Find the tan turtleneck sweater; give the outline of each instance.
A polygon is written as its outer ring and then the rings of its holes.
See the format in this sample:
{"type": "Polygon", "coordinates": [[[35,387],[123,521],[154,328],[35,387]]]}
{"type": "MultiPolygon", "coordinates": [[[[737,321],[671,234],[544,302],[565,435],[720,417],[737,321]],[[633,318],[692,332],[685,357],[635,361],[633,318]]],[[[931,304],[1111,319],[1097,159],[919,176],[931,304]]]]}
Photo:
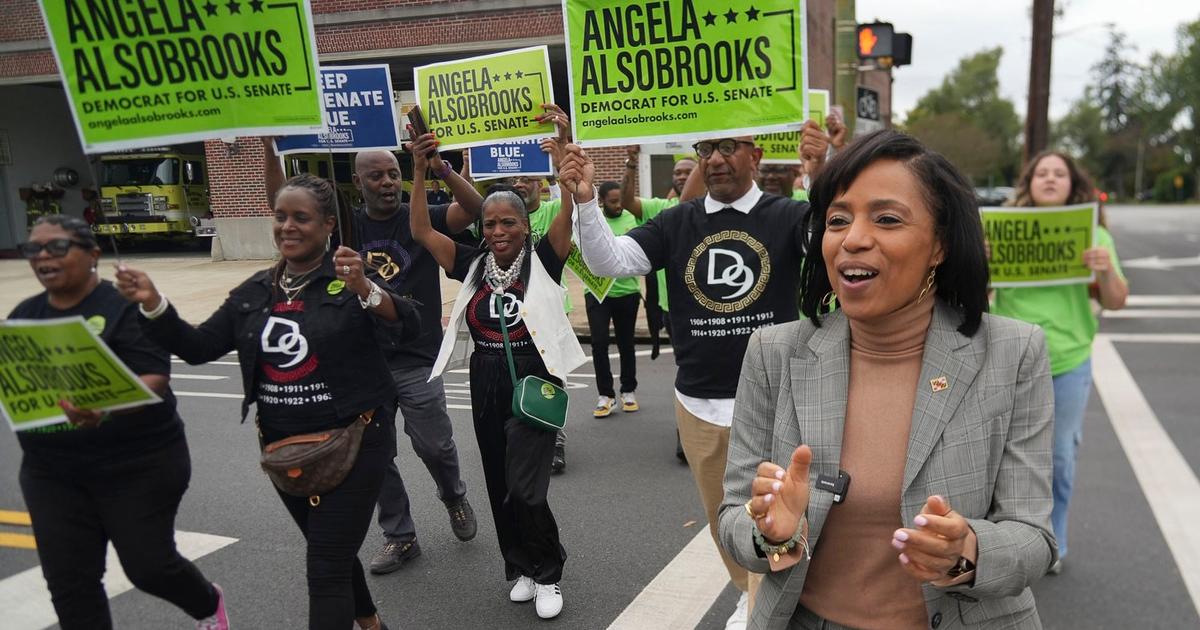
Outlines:
{"type": "Polygon", "coordinates": [[[850,321],[851,343],[848,394],[840,466],[852,478],[845,502],[832,506],[813,554],[800,601],[806,609],[828,620],[851,627],[869,629],[928,628],[927,614],[919,581],[905,572],[898,559],[899,552],[890,545],[894,531],[903,526],[900,509],[902,480],[924,346],[935,300],[930,299],[903,309],[880,322],[850,321]]]}

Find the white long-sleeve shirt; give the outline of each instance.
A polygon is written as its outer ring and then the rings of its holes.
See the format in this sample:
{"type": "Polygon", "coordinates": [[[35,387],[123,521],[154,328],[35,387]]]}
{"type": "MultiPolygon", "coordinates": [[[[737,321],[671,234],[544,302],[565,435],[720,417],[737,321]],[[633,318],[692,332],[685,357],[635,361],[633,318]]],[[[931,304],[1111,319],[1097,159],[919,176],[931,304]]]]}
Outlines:
{"type": "MultiPolygon", "coordinates": [[[[648,257],[637,241],[627,236],[615,236],[602,216],[597,199],[593,196],[591,200],[577,206],[574,215],[575,228],[582,256],[591,271],[601,276],[618,277],[645,275],[654,270],[648,257]]],[[[698,398],[686,395],[675,389],[675,396],[688,412],[700,419],[721,427],[732,426],[734,398],[698,398]]],[[[740,212],[748,214],[762,196],[762,191],[753,183],[750,190],[739,199],[731,203],[724,203],[705,196],[704,203],[706,213],[711,214],[730,207],[740,212]]]]}

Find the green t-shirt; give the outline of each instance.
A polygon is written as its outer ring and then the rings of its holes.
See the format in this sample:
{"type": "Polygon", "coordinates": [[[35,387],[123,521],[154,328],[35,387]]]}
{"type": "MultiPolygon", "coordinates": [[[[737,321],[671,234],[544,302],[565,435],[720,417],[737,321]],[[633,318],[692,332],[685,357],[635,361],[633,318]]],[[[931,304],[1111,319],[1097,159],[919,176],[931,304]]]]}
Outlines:
{"type": "Polygon", "coordinates": [[[803,188],[794,188],[791,197],[793,200],[800,201],[809,201],[809,195],[807,190],[803,188]]]}
{"type": "MultiPolygon", "coordinates": [[[[561,211],[562,199],[549,200],[551,201],[542,200],[537,209],[529,214],[529,218],[534,245],[547,234],[553,221],[561,211]]],[[[573,308],[568,294],[564,293],[564,310],[569,313],[573,308]]],[[[565,274],[562,284],[565,288],[565,274]]]]}
{"type": "MultiPolygon", "coordinates": [[[[625,234],[639,224],[637,218],[629,212],[623,210],[621,214],[615,218],[604,216],[614,235],[619,236],[625,234]]],[[[606,297],[622,297],[640,293],[640,287],[637,277],[616,278],[606,297]]]]}
{"type": "MultiPolygon", "coordinates": [[[[1092,310],[1087,283],[1042,287],[996,288],[991,310],[993,314],[1008,317],[1039,325],[1045,332],[1052,375],[1060,375],[1078,367],[1090,357],[1093,340],[1098,328],[1098,321],[1092,310]]],[[[1097,226],[1095,239],[1096,246],[1105,248],[1109,251],[1115,271],[1124,279],[1111,234],[1103,227],[1097,226]]]]}
{"type": "MultiPolygon", "coordinates": [[[[667,208],[677,205],[679,202],[679,197],[669,199],[657,198],[640,198],[642,209],[642,216],[639,224],[644,223],[655,217],[667,208]]],[[[665,270],[660,269],[656,272],[658,287],[658,302],[660,309],[667,313],[668,309],[668,301],[665,274],[665,270]]]]}

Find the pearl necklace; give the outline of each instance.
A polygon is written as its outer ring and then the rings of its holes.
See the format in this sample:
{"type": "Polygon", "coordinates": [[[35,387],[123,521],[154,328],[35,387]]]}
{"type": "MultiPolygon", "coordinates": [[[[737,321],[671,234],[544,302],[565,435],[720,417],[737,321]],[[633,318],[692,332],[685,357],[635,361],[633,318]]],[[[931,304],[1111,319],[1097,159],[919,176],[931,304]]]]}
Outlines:
{"type": "Polygon", "coordinates": [[[485,260],[484,278],[494,294],[501,294],[518,279],[525,254],[525,250],[522,246],[514,260],[507,269],[500,269],[493,252],[488,253],[485,260]]]}

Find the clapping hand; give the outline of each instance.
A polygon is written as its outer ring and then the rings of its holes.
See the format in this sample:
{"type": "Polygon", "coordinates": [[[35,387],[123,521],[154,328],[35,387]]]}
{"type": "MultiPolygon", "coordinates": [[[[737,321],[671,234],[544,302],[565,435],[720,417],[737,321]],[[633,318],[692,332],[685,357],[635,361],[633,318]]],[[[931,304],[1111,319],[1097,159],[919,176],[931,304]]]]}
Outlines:
{"type": "Polygon", "coordinates": [[[935,495],[928,498],[919,515],[914,518],[914,528],[899,529],[894,532],[892,546],[900,552],[898,559],[905,571],[921,581],[935,581],[945,579],[948,571],[954,567],[966,552],[966,542],[971,529],[965,518],[952,510],[944,497],[935,495]]]}
{"type": "Polygon", "coordinates": [[[793,452],[789,466],[785,469],[771,462],[762,462],[757,469],[757,475],[752,482],[751,498],[747,505],[759,531],[768,542],[777,543],[789,540],[796,532],[807,509],[809,501],[809,469],[812,458],[812,450],[806,445],[802,445],[793,452]]]}

